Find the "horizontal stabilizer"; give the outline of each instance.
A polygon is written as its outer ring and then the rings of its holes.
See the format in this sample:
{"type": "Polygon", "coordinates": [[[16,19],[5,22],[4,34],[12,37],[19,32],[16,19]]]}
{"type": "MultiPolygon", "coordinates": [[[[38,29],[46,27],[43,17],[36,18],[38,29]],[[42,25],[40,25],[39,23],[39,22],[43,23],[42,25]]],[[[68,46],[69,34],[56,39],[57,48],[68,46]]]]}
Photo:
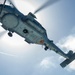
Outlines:
{"type": "Polygon", "coordinates": [[[63,67],[64,68],[65,67],[72,62],[75,58],[75,53],[71,55],[69,59],[67,59],[60,64],[62,68],[63,67]]]}

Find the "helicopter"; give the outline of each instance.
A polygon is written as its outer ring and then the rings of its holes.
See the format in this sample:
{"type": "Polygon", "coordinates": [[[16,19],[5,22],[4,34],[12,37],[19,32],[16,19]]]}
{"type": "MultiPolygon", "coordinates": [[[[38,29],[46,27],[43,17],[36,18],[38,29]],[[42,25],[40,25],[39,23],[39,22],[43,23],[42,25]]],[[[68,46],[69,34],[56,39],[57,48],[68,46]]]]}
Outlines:
{"type": "MultiPolygon", "coordinates": [[[[46,51],[49,50],[47,49],[52,50],[58,54],[64,57],[65,58],[67,58],[60,64],[63,69],[65,67],[72,62],[75,58],[75,54],[71,49],[67,54],[64,52],[53,43],[53,40],[50,40],[47,35],[46,29],[36,20],[36,18],[35,14],[46,7],[49,6],[49,2],[46,3],[39,8],[34,12],[34,14],[30,12],[27,14],[29,15],[25,15],[20,12],[16,7],[12,1],[13,0],[8,0],[8,2],[13,6],[7,5],[5,4],[7,0],[4,0],[4,3],[2,4],[0,4],[0,22],[3,24],[1,25],[7,32],[7,30],[9,31],[8,34],[11,38],[13,35],[13,33],[15,33],[19,35],[24,38],[27,43],[30,44],[34,44],[41,45],[45,46],[44,50],[46,51]]],[[[50,0],[50,4],[52,4],[60,0],[50,0]]]]}

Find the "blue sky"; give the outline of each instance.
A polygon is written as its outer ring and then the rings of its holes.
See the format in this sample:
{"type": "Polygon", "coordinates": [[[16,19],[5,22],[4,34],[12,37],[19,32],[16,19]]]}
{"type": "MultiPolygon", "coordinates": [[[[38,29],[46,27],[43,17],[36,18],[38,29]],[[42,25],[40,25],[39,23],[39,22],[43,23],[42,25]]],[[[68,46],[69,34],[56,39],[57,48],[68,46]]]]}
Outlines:
{"type": "MultiPolygon", "coordinates": [[[[8,36],[6,33],[5,36],[2,37],[4,38],[0,38],[0,75],[61,75],[75,75],[75,61],[73,62],[68,66],[65,69],[61,68],[59,64],[65,59],[63,58],[57,54],[52,51],[44,51],[43,47],[36,45],[30,45],[25,42],[24,39],[19,36],[15,34],[14,35],[12,38],[8,37],[8,36]]],[[[49,39],[54,40],[54,43],[58,45],[62,50],[66,52],[67,51],[71,49],[74,51],[75,51],[75,32],[74,34],[75,30],[75,0],[60,0],[60,1],[52,5],[41,11],[36,14],[37,18],[37,19],[47,31],[48,38],[51,38],[49,39]]],[[[21,0],[17,0],[15,3],[15,4],[19,10],[25,14],[26,14],[30,11],[32,12],[37,8],[41,6],[41,4],[42,4],[48,0],[22,0],[23,1],[21,5],[19,1],[22,1],[21,0]]],[[[3,30],[0,26],[0,31],[4,31],[3,30]]]]}

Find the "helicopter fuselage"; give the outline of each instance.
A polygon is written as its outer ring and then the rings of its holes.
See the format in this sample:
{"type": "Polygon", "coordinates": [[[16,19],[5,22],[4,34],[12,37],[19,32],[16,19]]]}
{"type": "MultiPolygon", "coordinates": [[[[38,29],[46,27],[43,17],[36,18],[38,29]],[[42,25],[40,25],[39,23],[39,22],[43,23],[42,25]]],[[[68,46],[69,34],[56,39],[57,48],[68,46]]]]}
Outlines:
{"type": "MultiPolygon", "coordinates": [[[[45,50],[49,49],[52,50],[53,50],[57,53],[67,58],[65,54],[65,53],[62,52],[53,42],[53,41],[48,39],[46,31],[39,22],[38,22],[34,19],[36,18],[34,14],[30,13],[27,15],[26,16],[24,15],[15,8],[14,8],[10,6],[5,5],[5,6],[2,11],[0,15],[0,21],[2,24],[2,26],[4,29],[9,31],[8,35],[11,37],[12,36],[12,32],[13,34],[14,32],[21,36],[21,37],[25,38],[25,41],[30,44],[33,43],[31,44],[35,44],[44,45],[45,46],[45,50]]],[[[0,5],[0,10],[2,7],[2,5],[0,5]]]]}
{"type": "MultiPolygon", "coordinates": [[[[2,26],[4,29],[9,31],[9,36],[11,36],[11,33],[15,32],[16,33],[26,39],[24,40],[29,43],[39,44],[43,45],[45,42],[45,37],[47,40],[47,36],[46,31],[39,22],[38,22],[34,19],[36,18],[35,15],[34,15],[31,13],[30,13],[27,15],[26,16],[19,12],[16,8],[9,6],[5,5],[0,15],[0,21],[2,24],[2,26]]],[[[1,4],[0,7],[0,11],[2,7],[2,6],[1,4]]]]}

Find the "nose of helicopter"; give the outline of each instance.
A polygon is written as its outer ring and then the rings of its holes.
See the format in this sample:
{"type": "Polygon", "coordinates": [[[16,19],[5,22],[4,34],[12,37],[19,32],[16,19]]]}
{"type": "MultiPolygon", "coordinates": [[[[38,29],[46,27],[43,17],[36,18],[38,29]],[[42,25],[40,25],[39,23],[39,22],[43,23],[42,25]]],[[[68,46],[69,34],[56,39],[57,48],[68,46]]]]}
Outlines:
{"type": "Polygon", "coordinates": [[[2,18],[1,20],[2,24],[2,25],[6,30],[9,29],[13,28],[17,26],[19,22],[17,16],[13,14],[5,14],[2,18]]]}

